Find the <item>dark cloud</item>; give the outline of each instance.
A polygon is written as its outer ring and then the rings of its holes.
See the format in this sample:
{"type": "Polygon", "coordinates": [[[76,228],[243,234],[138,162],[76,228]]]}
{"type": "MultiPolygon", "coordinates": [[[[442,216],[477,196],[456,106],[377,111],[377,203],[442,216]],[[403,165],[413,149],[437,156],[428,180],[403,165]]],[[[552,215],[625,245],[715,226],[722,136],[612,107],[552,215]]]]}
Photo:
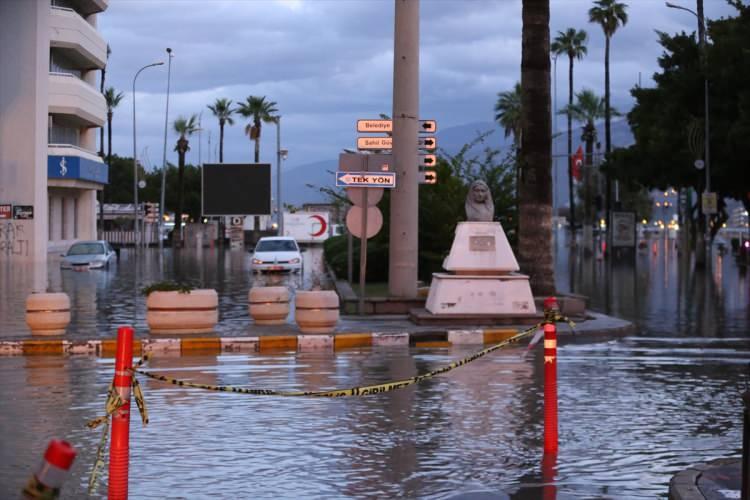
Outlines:
{"type": "MultiPolygon", "coordinates": [[[[170,122],[179,115],[202,114],[201,153],[203,162],[214,156],[219,127],[206,105],[223,96],[239,101],[250,95],[263,95],[276,102],[282,117],[282,143],[290,151],[289,166],[335,157],[342,147],[353,147],[356,141],[355,120],[391,112],[394,8],[393,0],[240,0],[234,1],[144,0],[114,0],[99,20],[100,30],[113,48],[106,83],[126,92],[126,98],[115,112],[115,152],[132,155],[132,77],[141,66],[156,60],[165,60],[165,47],[174,49],[170,103],[170,122]]],[[[492,120],[497,93],[510,89],[520,77],[521,0],[421,0],[420,104],[423,117],[438,119],[441,128],[492,120]]],[[[640,80],[649,86],[661,50],[654,30],[695,32],[695,18],[686,12],[668,9],[658,0],[630,0],[629,23],[615,34],[611,47],[612,104],[624,113],[633,105],[629,90],[640,80]]],[[[589,0],[551,0],[551,36],[570,27],[588,31],[588,56],[575,64],[575,89],[590,88],[603,95],[604,69],[604,37],[599,27],[588,22],[589,0]]],[[[137,79],[139,154],[146,147],[152,164],[160,165],[163,145],[166,75],[166,66],[147,70],[137,79]]],[[[225,155],[229,161],[250,161],[252,145],[244,134],[244,120],[240,116],[236,125],[226,130],[225,155]]],[[[557,59],[557,107],[567,99],[567,59],[557,59]]],[[[275,162],[275,126],[266,125],[261,148],[262,160],[275,162]]],[[[733,9],[723,0],[705,0],[708,18],[730,15],[733,9]]],[[[195,136],[188,161],[198,162],[198,137],[195,136]]],[[[173,146],[176,137],[169,131],[168,160],[175,161],[173,146]]]]}

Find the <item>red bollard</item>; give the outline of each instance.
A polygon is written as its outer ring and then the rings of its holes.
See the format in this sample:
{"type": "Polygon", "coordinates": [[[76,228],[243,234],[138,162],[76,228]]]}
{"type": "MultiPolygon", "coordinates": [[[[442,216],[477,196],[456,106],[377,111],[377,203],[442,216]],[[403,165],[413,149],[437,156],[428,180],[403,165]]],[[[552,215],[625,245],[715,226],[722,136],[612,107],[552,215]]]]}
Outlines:
{"type": "Polygon", "coordinates": [[[549,454],[545,453],[542,458],[542,480],[543,484],[542,491],[542,496],[543,500],[556,500],[556,486],[555,482],[557,454],[549,454]]]}
{"type": "Polygon", "coordinates": [[[49,444],[44,455],[43,461],[34,473],[25,487],[22,492],[22,499],[45,499],[58,498],[62,484],[67,477],[71,466],[77,453],[67,441],[53,439],[49,444]]]}
{"type": "Polygon", "coordinates": [[[129,440],[130,406],[130,400],[132,380],[132,373],[133,343],[134,331],[132,327],[119,327],[117,334],[117,346],[115,362],[114,390],[126,404],[115,411],[112,417],[108,496],[109,500],[124,500],[128,498],[129,440]]]}
{"type": "Polygon", "coordinates": [[[558,449],[558,410],[556,361],[557,341],[556,328],[555,324],[544,324],[544,414],[545,418],[544,435],[544,454],[557,453],[558,449]]]}

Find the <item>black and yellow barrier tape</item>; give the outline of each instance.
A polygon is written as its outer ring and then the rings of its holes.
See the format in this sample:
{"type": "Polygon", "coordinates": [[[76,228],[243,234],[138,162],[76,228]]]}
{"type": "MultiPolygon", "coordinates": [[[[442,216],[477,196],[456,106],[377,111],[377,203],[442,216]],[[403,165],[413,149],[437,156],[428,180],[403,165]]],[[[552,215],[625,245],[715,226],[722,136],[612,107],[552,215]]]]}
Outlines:
{"type": "MultiPolygon", "coordinates": [[[[170,383],[177,386],[252,395],[290,397],[328,397],[363,396],[388,392],[404,388],[467,364],[497,350],[519,341],[533,333],[545,323],[564,319],[574,326],[568,319],[558,314],[545,314],[545,320],[499,343],[484,349],[472,355],[429,372],[406,379],[380,384],[324,391],[280,391],[269,389],[260,389],[202,384],[195,383],[159,375],[134,367],[134,372],[159,381],[170,383]]],[[[144,355],[139,366],[148,359],[148,355],[144,355]]]]}
{"type": "MultiPolygon", "coordinates": [[[[95,463],[89,478],[88,487],[88,494],[92,495],[97,486],[99,472],[105,463],[104,456],[108,439],[109,427],[109,422],[112,414],[126,403],[115,390],[113,384],[110,384],[107,399],[105,405],[105,415],[98,417],[87,422],[86,426],[93,429],[103,424],[101,439],[97,448],[95,463]]],[[[140,384],[134,376],[132,379],[132,394],[138,408],[143,425],[148,425],[148,413],[145,401],[140,384]]],[[[146,361],[142,358],[134,367],[139,367],[146,361]]]]}

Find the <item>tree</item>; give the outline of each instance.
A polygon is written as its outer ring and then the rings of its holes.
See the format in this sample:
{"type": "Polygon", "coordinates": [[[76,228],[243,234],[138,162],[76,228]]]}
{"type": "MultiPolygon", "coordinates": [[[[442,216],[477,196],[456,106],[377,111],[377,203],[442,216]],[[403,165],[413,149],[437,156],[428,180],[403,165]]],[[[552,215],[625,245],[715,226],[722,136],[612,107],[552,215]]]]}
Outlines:
{"type": "Polygon", "coordinates": [[[262,123],[270,123],[274,121],[274,113],[277,113],[276,102],[270,101],[266,101],[266,97],[248,96],[245,103],[239,103],[236,111],[245,118],[250,118],[251,122],[245,127],[245,132],[251,140],[255,141],[254,156],[255,163],[259,163],[261,130],[262,123]]]}
{"type": "MultiPolygon", "coordinates": [[[[513,136],[513,145],[515,164],[515,168],[516,202],[518,202],[518,187],[520,184],[520,164],[518,160],[518,154],[521,142],[521,87],[520,82],[516,82],[513,91],[509,91],[498,93],[498,99],[495,106],[495,119],[503,129],[506,138],[511,135],[513,136]]],[[[515,210],[518,211],[517,205],[515,210]]]]}
{"type": "Polygon", "coordinates": [[[532,289],[536,295],[554,294],[555,288],[552,249],[552,189],[550,65],[549,0],[522,0],[522,46],[521,79],[522,97],[521,104],[522,114],[521,171],[518,254],[521,270],[529,275],[532,289]]]}
{"type": "MultiPolygon", "coordinates": [[[[586,43],[587,39],[587,33],[583,30],[576,30],[573,28],[568,28],[565,32],[559,31],[557,36],[551,45],[551,51],[557,55],[567,55],[569,58],[569,91],[568,108],[572,107],[573,103],[574,87],[574,59],[581,60],[587,53],[586,43]]],[[[571,220],[571,236],[573,241],[575,241],[576,222],[575,215],[575,198],[573,186],[574,182],[572,168],[572,116],[567,112],[567,148],[569,192],[569,197],[571,220]]]]}
{"type": "Polygon", "coordinates": [[[234,121],[232,115],[236,110],[231,108],[232,101],[225,98],[216,99],[215,104],[207,106],[218,119],[219,121],[220,133],[219,156],[219,162],[223,164],[223,154],[224,132],[225,124],[233,125],[234,121]]]}
{"type": "MultiPolygon", "coordinates": [[[[589,10],[589,22],[600,25],[605,35],[605,154],[611,154],[611,142],[610,85],[610,42],[611,38],[620,26],[625,26],[628,20],[628,17],[626,12],[627,4],[618,2],[615,0],[596,0],[593,7],[589,10]]],[[[611,206],[611,179],[607,175],[606,186],[606,197],[607,219],[609,219],[609,213],[611,206]]]]}
{"type": "MultiPolygon", "coordinates": [[[[109,87],[103,94],[104,95],[107,109],[107,141],[108,145],[107,164],[110,178],[113,176],[112,165],[112,123],[114,110],[120,103],[124,96],[123,92],[117,92],[113,87],[109,87]]],[[[102,191],[101,208],[103,214],[103,204],[108,201],[113,192],[109,185],[105,185],[102,191]]]]}
{"type": "MultiPolygon", "coordinates": [[[[594,143],[597,141],[597,133],[595,122],[605,116],[604,109],[604,100],[589,89],[585,89],[576,94],[576,102],[568,106],[560,112],[575,120],[584,123],[581,138],[585,144],[584,179],[583,185],[584,215],[584,228],[591,228],[593,221],[593,196],[592,189],[594,181],[592,177],[594,143]]],[[[588,233],[584,239],[588,245],[588,233]]]]}
{"type": "Polygon", "coordinates": [[[174,120],[173,127],[174,131],[179,134],[175,149],[178,153],[178,187],[177,210],[175,216],[175,223],[173,235],[173,245],[175,248],[182,243],[181,228],[183,208],[184,186],[185,154],[190,150],[188,138],[190,136],[198,130],[197,121],[197,117],[194,113],[188,120],[181,116],[174,120]]]}

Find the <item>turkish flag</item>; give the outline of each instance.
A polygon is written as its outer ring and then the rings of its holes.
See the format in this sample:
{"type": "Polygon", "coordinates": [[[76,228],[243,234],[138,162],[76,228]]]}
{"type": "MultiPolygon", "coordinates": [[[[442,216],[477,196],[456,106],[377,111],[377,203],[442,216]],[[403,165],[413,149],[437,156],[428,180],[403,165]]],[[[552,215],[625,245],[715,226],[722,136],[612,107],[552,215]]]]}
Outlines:
{"type": "Polygon", "coordinates": [[[576,152],[571,158],[571,173],[574,179],[580,181],[582,177],[581,170],[583,163],[583,153],[582,146],[579,146],[576,152]]]}

